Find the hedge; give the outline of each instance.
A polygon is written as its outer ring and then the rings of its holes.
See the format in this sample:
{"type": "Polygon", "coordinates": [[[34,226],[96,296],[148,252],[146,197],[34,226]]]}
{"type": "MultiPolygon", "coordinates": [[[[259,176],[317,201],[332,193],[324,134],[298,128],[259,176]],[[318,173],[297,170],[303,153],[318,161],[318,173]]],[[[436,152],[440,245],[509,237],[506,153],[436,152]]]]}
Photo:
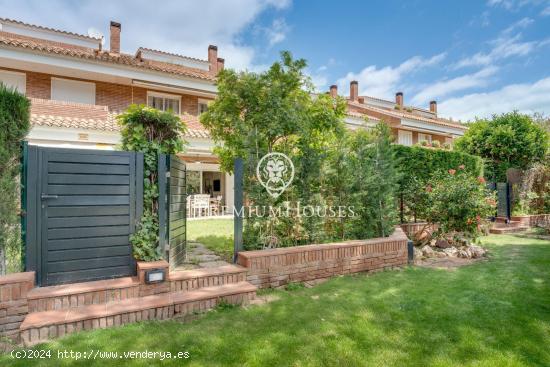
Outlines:
{"type": "Polygon", "coordinates": [[[18,194],[19,190],[18,182],[20,149],[21,142],[29,131],[30,101],[23,95],[0,83],[0,202],[0,275],[6,271],[6,259],[9,271],[18,271],[20,266],[18,259],[20,247],[19,210],[18,194]]]}
{"type": "Polygon", "coordinates": [[[410,177],[415,177],[422,181],[427,181],[435,171],[446,171],[450,169],[457,169],[459,165],[464,165],[466,171],[476,176],[483,176],[483,161],[480,157],[465,153],[438,149],[430,149],[418,146],[412,146],[394,145],[396,152],[396,156],[400,161],[399,165],[403,175],[401,181],[402,184],[407,181],[410,177]]]}
{"type": "Polygon", "coordinates": [[[399,183],[399,197],[401,222],[414,221],[425,219],[429,202],[425,189],[430,183],[432,176],[438,172],[443,172],[453,169],[458,170],[460,166],[464,165],[464,170],[469,173],[477,177],[483,176],[483,160],[479,157],[465,153],[453,151],[431,149],[418,146],[411,147],[399,145],[394,145],[396,156],[399,161],[398,165],[401,169],[401,177],[399,183]]]}

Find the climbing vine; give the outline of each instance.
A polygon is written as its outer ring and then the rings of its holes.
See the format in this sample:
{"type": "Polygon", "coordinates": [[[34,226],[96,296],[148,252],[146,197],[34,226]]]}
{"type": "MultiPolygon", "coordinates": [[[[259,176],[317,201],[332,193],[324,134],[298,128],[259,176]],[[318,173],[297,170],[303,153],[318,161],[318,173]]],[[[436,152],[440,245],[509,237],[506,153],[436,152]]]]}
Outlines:
{"type": "Polygon", "coordinates": [[[143,105],[131,105],[124,113],[118,116],[118,120],[121,127],[121,149],[127,151],[135,151],[144,153],[144,178],[143,201],[144,210],[137,230],[130,238],[133,248],[133,255],[137,260],[148,261],[154,261],[162,258],[162,249],[158,247],[159,241],[158,200],[159,194],[157,171],[158,173],[158,154],[175,154],[183,151],[185,143],[182,137],[186,129],[184,124],[177,115],[171,112],[165,112],[143,105]]]}

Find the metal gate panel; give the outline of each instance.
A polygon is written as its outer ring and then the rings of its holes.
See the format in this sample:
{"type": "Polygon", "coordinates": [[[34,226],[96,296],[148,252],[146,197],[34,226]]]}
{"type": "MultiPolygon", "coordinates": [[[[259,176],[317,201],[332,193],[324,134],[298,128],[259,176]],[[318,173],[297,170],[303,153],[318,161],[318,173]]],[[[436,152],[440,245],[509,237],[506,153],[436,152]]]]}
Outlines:
{"type": "Polygon", "coordinates": [[[497,197],[497,216],[501,217],[510,218],[511,214],[510,186],[510,183],[496,183],[497,197]]]}
{"type": "Polygon", "coordinates": [[[37,271],[37,282],[42,285],[50,285],[135,275],[135,266],[129,236],[134,232],[136,220],[140,218],[142,210],[143,158],[142,153],[48,148],[28,146],[26,189],[27,204],[38,203],[35,208],[27,207],[26,230],[26,269],[37,271]]]}
{"type": "Polygon", "coordinates": [[[184,161],[179,158],[175,155],[159,155],[159,219],[160,241],[161,248],[165,249],[167,259],[172,269],[183,263],[185,259],[186,251],[186,219],[187,215],[186,210],[187,195],[186,190],[186,167],[184,161]]]}

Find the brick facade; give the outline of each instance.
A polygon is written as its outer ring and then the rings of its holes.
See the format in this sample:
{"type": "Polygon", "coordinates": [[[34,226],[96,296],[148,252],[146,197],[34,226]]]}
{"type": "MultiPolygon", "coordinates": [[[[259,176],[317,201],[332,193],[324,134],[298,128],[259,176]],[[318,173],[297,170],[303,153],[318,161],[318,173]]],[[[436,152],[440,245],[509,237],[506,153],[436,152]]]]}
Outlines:
{"type": "Polygon", "coordinates": [[[147,92],[157,92],[181,97],[181,114],[187,113],[194,116],[198,116],[198,105],[199,97],[190,95],[159,91],[135,86],[112,83],[82,79],[70,78],[55,75],[11,69],[6,69],[0,68],[0,70],[8,70],[26,73],[26,93],[27,97],[47,100],[51,99],[51,78],[55,77],[95,83],[96,89],[95,104],[101,106],[107,106],[110,111],[115,112],[123,111],[131,104],[147,104],[147,92]]]}
{"type": "Polygon", "coordinates": [[[247,281],[261,288],[278,287],[293,282],[301,282],[327,278],[338,275],[369,271],[375,271],[407,265],[407,237],[401,228],[396,228],[395,233],[388,237],[365,240],[357,240],[340,243],[300,246],[268,250],[250,251],[243,251],[238,254],[238,264],[248,268],[247,281]]]}

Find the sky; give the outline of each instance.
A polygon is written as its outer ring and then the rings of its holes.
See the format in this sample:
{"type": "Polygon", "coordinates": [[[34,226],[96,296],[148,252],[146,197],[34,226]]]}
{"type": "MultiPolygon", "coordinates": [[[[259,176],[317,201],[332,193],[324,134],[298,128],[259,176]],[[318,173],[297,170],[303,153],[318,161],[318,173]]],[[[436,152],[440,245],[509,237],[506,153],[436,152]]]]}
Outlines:
{"type": "Polygon", "coordinates": [[[408,1],[248,0],[111,1],[95,0],[68,1],[0,0],[0,17],[8,18],[83,34],[105,34],[105,48],[108,48],[109,20],[122,23],[121,49],[133,54],[140,46],[206,59],[208,44],[218,45],[219,57],[226,59],[226,66],[240,70],[262,71],[278,60],[280,51],[289,49],[296,58],[305,58],[308,63],[307,72],[318,90],[325,91],[333,84],[338,85],[340,94],[348,94],[350,80],[358,80],[360,94],[393,100],[396,92],[404,92],[405,103],[427,108],[430,100],[438,100],[438,111],[441,116],[465,121],[514,110],[529,113],[537,112],[550,115],[550,0],[518,0],[408,1]]]}

